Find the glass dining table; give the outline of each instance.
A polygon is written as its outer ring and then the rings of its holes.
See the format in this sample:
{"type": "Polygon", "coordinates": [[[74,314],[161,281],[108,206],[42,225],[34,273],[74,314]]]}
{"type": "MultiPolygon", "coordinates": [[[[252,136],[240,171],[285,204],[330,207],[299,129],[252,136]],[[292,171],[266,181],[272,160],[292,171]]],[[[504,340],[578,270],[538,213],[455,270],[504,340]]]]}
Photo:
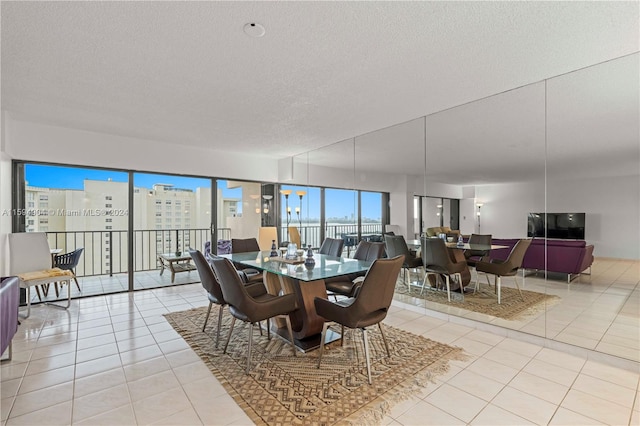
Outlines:
{"type": "MultiPolygon", "coordinates": [[[[324,318],[316,314],[314,302],[315,297],[328,298],[324,280],[330,278],[365,272],[370,268],[372,262],[314,253],[313,258],[315,263],[311,268],[305,265],[306,256],[292,260],[269,256],[269,251],[218,255],[241,265],[264,271],[264,283],[269,293],[277,294],[281,291],[286,294],[295,293],[298,307],[290,316],[296,347],[305,352],[319,347],[324,318]]],[[[289,338],[286,329],[276,321],[277,329],[272,331],[288,340],[289,338]]],[[[338,333],[327,333],[326,344],[341,337],[338,333]]]]}

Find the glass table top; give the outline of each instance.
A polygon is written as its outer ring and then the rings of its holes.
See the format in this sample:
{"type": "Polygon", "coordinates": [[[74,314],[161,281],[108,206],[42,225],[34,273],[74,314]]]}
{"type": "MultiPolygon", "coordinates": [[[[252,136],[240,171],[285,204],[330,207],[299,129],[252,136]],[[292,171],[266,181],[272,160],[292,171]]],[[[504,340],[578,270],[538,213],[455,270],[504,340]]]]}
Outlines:
{"type": "Polygon", "coordinates": [[[218,255],[232,261],[247,266],[273,273],[279,275],[287,276],[302,281],[312,281],[367,271],[371,265],[372,261],[364,261],[348,258],[337,257],[314,253],[315,264],[313,268],[307,268],[304,263],[296,264],[291,264],[276,260],[272,260],[269,255],[270,251],[264,251],[262,252],[252,252],[218,255]]]}

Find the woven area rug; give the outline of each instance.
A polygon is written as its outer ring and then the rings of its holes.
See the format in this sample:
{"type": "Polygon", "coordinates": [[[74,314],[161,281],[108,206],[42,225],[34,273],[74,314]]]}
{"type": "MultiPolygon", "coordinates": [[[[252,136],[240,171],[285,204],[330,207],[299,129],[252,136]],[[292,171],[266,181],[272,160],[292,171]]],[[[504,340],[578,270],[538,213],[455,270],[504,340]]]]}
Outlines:
{"type": "Polygon", "coordinates": [[[437,342],[388,326],[383,325],[391,351],[391,358],[387,357],[383,342],[377,327],[371,327],[369,333],[373,385],[368,384],[360,330],[356,332],[347,331],[344,347],[338,341],[326,346],[320,370],[316,368],[318,352],[300,353],[294,358],[290,345],[277,337],[268,340],[266,336],[261,336],[255,326],[251,373],[245,374],[248,326],[237,320],[226,355],[222,351],[231,320],[230,314],[225,310],[219,350],[214,347],[218,307],[214,305],[206,331],[201,332],[206,312],[204,307],[164,315],[167,320],[201,358],[253,422],[260,425],[317,424],[378,424],[394,403],[406,399],[414,392],[432,382],[434,377],[447,371],[449,361],[466,359],[461,349],[437,342]]]}
{"type": "Polygon", "coordinates": [[[448,302],[446,290],[437,290],[426,287],[423,293],[420,286],[412,286],[410,294],[404,281],[398,280],[395,293],[402,294],[440,304],[451,306],[485,314],[508,320],[517,320],[540,312],[550,305],[556,304],[561,299],[557,296],[522,289],[523,300],[516,288],[501,286],[501,303],[498,304],[494,286],[482,285],[477,293],[465,291],[464,301],[459,292],[451,292],[451,302],[448,302]]]}

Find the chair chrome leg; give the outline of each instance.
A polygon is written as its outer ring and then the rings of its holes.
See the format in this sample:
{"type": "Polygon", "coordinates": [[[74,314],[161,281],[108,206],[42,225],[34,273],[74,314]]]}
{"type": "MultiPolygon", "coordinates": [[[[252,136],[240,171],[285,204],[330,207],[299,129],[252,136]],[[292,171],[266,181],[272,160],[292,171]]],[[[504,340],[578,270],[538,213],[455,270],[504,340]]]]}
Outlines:
{"type": "Polygon", "coordinates": [[[212,303],[210,300],[207,312],[203,326],[202,331],[204,332],[209,318],[212,307],[212,303]]]}
{"type": "Polygon", "coordinates": [[[445,275],[445,280],[447,292],[448,300],[448,302],[451,302],[450,287],[450,283],[449,276],[447,275],[445,275]]]}
{"type": "Polygon", "coordinates": [[[496,276],[497,281],[496,282],[496,288],[498,300],[498,304],[501,304],[501,278],[500,276],[496,276]]]}
{"type": "Polygon", "coordinates": [[[224,305],[220,305],[220,307],[218,317],[217,331],[216,336],[216,340],[215,347],[218,348],[220,336],[221,326],[223,313],[224,305]]]}
{"type": "Polygon", "coordinates": [[[66,281],[68,293],[67,298],[67,302],[65,306],[61,305],[51,302],[45,302],[45,305],[67,310],[70,306],[71,300],[71,284],[70,279],[66,281]]]}
{"type": "Polygon", "coordinates": [[[378,326],[384,343],[388,357],[392,357],[391,356],[387,340],[380,322],[378,322],[378,326]]]}
{"type": "Polygon", "coordinates": [[[270,328],[270,320],[268,317],[266,320],[267,333],[267,337],[269,341],[271,339],[270,328]]]}
{"type": "Polygon", "coordinates": [[[247,357],[246,374],[249,374],[250,369],[252,346],[252,341],[253,323],[248,323],[248,348],[247,357]]]}
{"type": "Polygon", "coordinates": [[[515,275],[514,276],[514,280],[519,293],[522,300],[523,301],[525,301],[524,297],[520,288],[517,278],[517,274],[515,275]]]}
{"type": "Polygon", "coordinates": [[[370,361],[369,348],[366,328],[362,328],[363,338],[364,347],[365,353],[365,357],[367,370],[368,382],[371,386],[372,383],[370,367],[370,361]]]}
{"type": "Polygon", "coordinates": [[[462,281],[461,274],[460,273],[456,273],[453,275],[459,284],[460,286],[462,298],[463,302],[464,300],[464,289],[462,281]]]}
{"type": "Polygon", "coordinates": [[[290,319],[289,315],[285,315],[285,319],[290,338],[291,343],[294,357],[298,356],[297,355],[297,352],[293,333],[290,319]]]}
{"type": "Polygon", "coordinates": [[[226,353],[228,345],[229,344],[231,335],[235,324],[236,318],[234,317],[232,317],[232,321],[230,327],[226,341],[223,351],[223,353],[226,353]]]}
{"type": "MultiPolygon", "coordinates": [[[[323,329],[322,329],[320,345],[318,361],[317,366],[317,368],[320,368],[321,361],[324,350],[326,334],[327,330],[328,324],[326,321],[323,325],[323,329]]],[[[344,334],[343,332],[343,336],[344,338],[344,334]]]]}

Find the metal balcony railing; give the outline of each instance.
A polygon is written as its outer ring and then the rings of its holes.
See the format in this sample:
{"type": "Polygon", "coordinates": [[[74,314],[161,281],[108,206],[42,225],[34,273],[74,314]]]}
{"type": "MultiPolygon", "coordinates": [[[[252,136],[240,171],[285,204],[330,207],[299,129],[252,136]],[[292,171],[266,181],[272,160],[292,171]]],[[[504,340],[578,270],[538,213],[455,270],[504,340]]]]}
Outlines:
{"type": "MultiPolygon", "coordinates": [[[[128,271],[128,232],[124,230],[110,230],[106,231],[71,231],[47,232],[50,247],[60,249],[63,254],[79,248],[85,248],[76,270],[76,276],[112,275],[128,271]]],[[[159,269],[158,254],[167,253],[184,252],[191,248],[202,250],[205,242],[211,239],[210,228],[199,229],[137,230],[133,231],[134,263],[134,272],[159,269]]],[[[338,225],[324,225],[324,238],[345,238],[345,247],[357,244],[358,227],[354,224],[342,224],[338,225]]],[[[317,247],[321,246],[321,226],[304,226],[299,229],[302,243],[317,247]]],[[[361,234],[382,234],[382,224],[362,224],[361,234]]],[[[218,240],[231,240],[232,230],[228,228],[218,228],[218,240]]],[[[284,226],[280,231],[281,241],[287,241],[287,231],[284,226]]]]}

